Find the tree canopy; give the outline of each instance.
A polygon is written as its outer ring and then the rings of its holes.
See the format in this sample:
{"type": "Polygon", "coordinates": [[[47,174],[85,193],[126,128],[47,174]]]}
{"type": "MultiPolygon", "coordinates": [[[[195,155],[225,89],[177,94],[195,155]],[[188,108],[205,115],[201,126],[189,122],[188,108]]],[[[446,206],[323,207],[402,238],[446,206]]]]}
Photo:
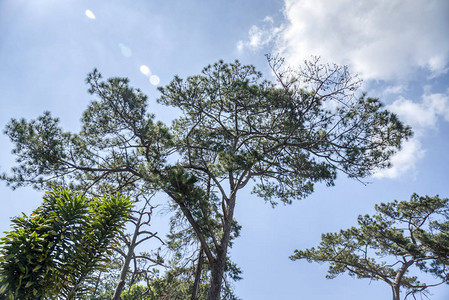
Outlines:
{"type": "Polygon", "coordinates": [[[323,234],[321,243],[318,247],[305,250],[296,250],[295,254],[290,257],[294,260],[305,259],[310,262],[325,262],[330,263],[327,278],[334,278],[340,274],[345,273],[358,278],[366,278],[383,281],[392,287],[394,300],[399,300],[401,287],[406,293],[405,298],[410,295],[420,294],[427,294],[430,287],[444,283],[449,284],[449,200],[437,197],[419,196],[414,193],[409,201],[383,203],[375,207],[377,214],[371,215],[358,216],[358,226],[335,233],[323,234]],[[422,272],[433,274],[438,281],[434,283],[425,283],[418,281],[417,272],[410,272],[413,266],[422,272]]]}
{"type": "Polygon", "coordinates": [[[281,59],[269,58],[269,62],[277,79],[275,83],[263,79],[253,66],[243,65],[237,61],[229,64],[220,61],[203,69],[202,73],[184,80],[176,76],[170,84],[160,89],[161,95],[157,102],[181,109],[181,116],[174,121],[171,127],[154,121],[154,116],[147,112],[147,97],[138,90],[130,87],[126,78],[114,78],[104,81],[97,70],[88,75],[89,91],[97,96],[82,115],[83,128],[79,133],[62,132],[57,119],[46,113],[35,121],[11,120],[5,131],[14,143],[18,163],[11,175],[3,174],[2,178],[13,187],[30,184],[38,188],[47,184],[66,183],[75,188],[90,189],[97,192],[121,190],[124,194],[158,190],[168,195],[199,243],[211,269],[208,299],[219,299],[228,257],[228,248],[240,228],[233,215],[239,192],[251,182],[255,194],[273,204],[279,201],[289,203],[295,199],[301,199],[313,192],[314,184],[320,181],[332,186],[339,170],[353,178],[360,179],[390,165],[389,159],[400,147],[402,141],[412,135],[410,128],[402,124],[395,115],[384,109],[378,99],[356,94],[361,82],[349,74],[347,68],[334,65],[321,64],[318,60],[308,62],[299,70],[284,68],[281,59]]]}
{"type": "MultiPolygon", "coordinates": [[[[202,197],[198,202],[199,211],[192,209],[192,203],[174,198],[199,238],[212,268],[211,290],[219,288],[226,253],[235,222],[233,216],[238,192],[254,179],[254,194],[272,203],[278,200],[288,203],[295,199],[304,198],[312,192],[314,183],[321,182],[332,185],[339,170],[355,178],[362,178],[375,170],[389,165],[389,158],[400,145],[402,140],[411,134],[410,129],[402,124],[395,115],[385,110],[377,99],[353,95],[360,82],[355,77],[351,77],[346,68],[333,65],[324,65],[316,61],[307,63],[304,69],[295,72],[282,69],[282,61],[272,57],[270,63],[278,79],[277,85],[262,79],[262,75],[252,66],[219,62],[204,69],[201,75],[189,77],[185,80],[177,77],[167,86],[160,89],[162,95],[158,102],[180,108],[184,115],[173,122],[174,137],[173,142],[180,156],[178,165],[195,179],[195,184],[207,192],[207,210],[201,210],[202,197]],[[222,220],[220,231],[210,227],[209,220],[222,220]]],[[[208,299],[216,299],[216,292],[208,299]]]]}

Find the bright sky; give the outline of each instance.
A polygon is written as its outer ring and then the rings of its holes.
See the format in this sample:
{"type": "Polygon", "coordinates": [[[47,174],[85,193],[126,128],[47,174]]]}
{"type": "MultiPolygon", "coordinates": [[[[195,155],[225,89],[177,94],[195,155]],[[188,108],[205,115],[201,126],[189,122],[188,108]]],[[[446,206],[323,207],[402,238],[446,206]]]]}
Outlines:
{"type": "MultiPolygon", "coordinates": [[[[341,176],[333,189],[316,185],[316,192],[308,198],[289,206],[280,205],[274,209],[249,194],[240,195],[236,216],[243,229],[231,252],[231,257],[243,271],[243,280],[235,284],[237,295],[246,300],[298,299],[335,300],[361,299],[374,300],[392,298],[387,284],[354,279],[345,274],[333,280],[325,279],[328,266],[287,259],[295,250],[316,246],[322,233],[335,231],[355,225],[358,214],[372,213],[375,203],[408,199],[412,193],[449,197],[449,0],[375,0],[371,1],[337,0],[158,1],[154,0],[110,1],[2,0],[0,4],[0,126],[3,130],[10,118],[35,118],[46,110],[59,117],[66,130],[78,130],[82,111],[92,99],[84,82],[87,73],[96,67],[107,77],[116,76],[129,77],[133,86],[139,88],[149,95],[151,111],[161,120],[169,121],[175,112],[154,103],[158,95],[156,86],[168,84],[175,74],[185,77],[199,73],[203,67],[220,59],[231,61],[237,59],[246,64],[254,64],[269,78],[270,74],[263,54],[273,52],[282,54],[293,67],[313,55],[320,55],[323,60],[348,65],[365,80],[363,88],[369,95],[378,97],[405,122],[413,126],[415,134],[394,159],[394,167],[374,175],[367,186],[341,176]]],[[[2,183],[0,187],[0,231],[9,230],[9,218],[30,211],[39,205],[42,193],[28,189],[10,190],[2,183]]],[[[11,142],[2,134],[0,140],[0,172],[8,171],[14,164],[11,142]]],[[[434,288],[431,300],[448,300],[449,287],[434,288]]]]}

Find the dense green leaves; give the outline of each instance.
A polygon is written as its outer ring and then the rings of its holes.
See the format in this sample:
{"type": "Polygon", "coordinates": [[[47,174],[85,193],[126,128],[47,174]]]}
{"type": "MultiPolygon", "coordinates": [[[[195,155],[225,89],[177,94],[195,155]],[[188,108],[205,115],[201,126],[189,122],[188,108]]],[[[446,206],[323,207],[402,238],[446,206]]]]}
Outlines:
{"type": "Polygon", "coordinates": [[[449,273],[447,269],[449,265],[449,200],[437,197],[421,196],[414,194],[409,201],[385,203],[376,206],[377,214],[371,216],[367,215],[358,217],[359,227],[355,227],[335,233],[323,234],[321,243],[318,247],[300,251],[296,250],[291,260],[304,259],[309,261],[324,262],[330,262],[328,278],[333,278],[338,275],[346,272],[350,275],[359,278],[367,278],[384,281],[398,290],[402,287],[410,294],[427,292],[426,288],[432,285],[419,282],[417,276],[407,274],[413,265],[423,272],[430,273],[440,280],[437,284],[445,283],[449,284],[449,273]]]}
{"type": "Polygon", "coordinates": [[[88,199],[82,195],[65,189],[55,188],[44,196],[43,204],[29,216],[16,217],[13,221],[13,230],[7,233],[1,242],[0,273],[0,281],[3,288],[1,292],[5,297],[13,299],[44,299],[64,297],[68,299],[81,298],[88,288],[88,282],[93,271],[101,269],[105,261],[105,256],[111,244],[129,216],[132,205],[128,199],[119,195],[88,199]]]}

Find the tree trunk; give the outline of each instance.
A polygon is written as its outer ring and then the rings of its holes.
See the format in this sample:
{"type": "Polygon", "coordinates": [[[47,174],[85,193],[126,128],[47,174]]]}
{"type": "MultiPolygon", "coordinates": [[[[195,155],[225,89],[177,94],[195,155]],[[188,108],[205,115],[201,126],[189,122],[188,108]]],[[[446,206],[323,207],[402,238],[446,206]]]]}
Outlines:
{"type": "Polygon", "coordinates": [[[404,257],[405,263],[403,263],[401,267],[398,271],[396,275],[395,280],[391,285],[393,293],[393,300],[400,300],[400,288],[402,280],[403,277],[409,267],[414,264],[415,260],[413,258],[408,261],[406,261],[406,257],[404,257]]]}
{"type": "Polygon", "coordinates": [[[221,289],[222,285],[223,277],[225,269],[226,257],[226,252],[224,251],[220,251],[220,253],[217,253],[217,257],[214,263],[214,266],[211,271],[211,277],[210,284],[207,296],[207,300],[220,300],[221,289]]]}
{"type": "Polygon", "coordinates": [[[122,267],[120,276],[112,298],[110,299],[113,300],[119,300],[123,289],[124,288],[126,276],[128,272],[130,263],[133,255],[134,253],[134,248],[130,246],[124,263],[122,267]]]}
{"type": "Polygon", "coordinates": [[[400,300],[400,288],[399,290],[400,286],[398,285],[392,285],[393,296],[393,300],[400,300]]]}
{"type": "Polygon", "coordinates": [[[191,300],[196,300],[197,298],[199,287],[201,277],[202,267],[204,259],[203,254],[203,250],[201,246],[200,247],[200,252],[199,254],[197,268],[195,276],[194,284],[192,289],[192,293],[191,300]]]}
{"type": "Polygon", "coordinates": [[[124,288],[126,276],[128,272],[130,263],[134,254],[134,252],[136,245],[137,238],[139,234],[139,230],[141,223],[142,218],[142,214],[140,214],[139,218],[136,223],[136,226],[132,239],[129,244],[128,249],[127,255],[126,255],[124,263],[122,267],[120,276],[116,287],[113,296],[110,300],[119,300],[123,289],[124,288]]]}
{"type": "Polygon", "coordinates": [[[216,252],[216,258],[211,269],[211,275],[210,286],[208,291],[207,300],[220,300],[220,296],[223,278],[225,270],[227,254],[227,251],[230,239],[230,235],[232,228],[233,216],[235,207],[236,197],[236,189],[234,189],[230,197],[225,222],[223,228],[223,236],[221,240],[220,244],[216,252]]]}

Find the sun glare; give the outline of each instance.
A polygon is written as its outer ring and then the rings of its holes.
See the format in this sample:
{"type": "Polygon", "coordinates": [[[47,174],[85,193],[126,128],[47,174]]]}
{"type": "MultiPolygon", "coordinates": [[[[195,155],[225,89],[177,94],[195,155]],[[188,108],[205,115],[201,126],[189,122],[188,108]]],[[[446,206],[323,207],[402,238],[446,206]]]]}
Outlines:
{"type": "Polygon", "coordinates": [[[160,82],[160,78],[156,75],[152,75],[149,80],[152,85],[158,85],[160,82]]]}
{"type": "Polygon", "coordinates": [[[91,10],[87,9],[85,10],[85,14],[88,18],[92,19],[96,19],[96,16],[95,15],[91,10]]]}
{"type": "Polygon", "coordinates": [[[117,45],[119,46],[117,47],[119,47],[121,52],[123,56],[128,57],[132,56],[132,50],[128,47],[125,45],[121,43],[117,45]]]}
{"type": "Polygon", "coordinates": [[[141,73],[148,76],[150,74],[150,70],[148,66],[144,65],[141,65],[140,68],[141,73]]]}

